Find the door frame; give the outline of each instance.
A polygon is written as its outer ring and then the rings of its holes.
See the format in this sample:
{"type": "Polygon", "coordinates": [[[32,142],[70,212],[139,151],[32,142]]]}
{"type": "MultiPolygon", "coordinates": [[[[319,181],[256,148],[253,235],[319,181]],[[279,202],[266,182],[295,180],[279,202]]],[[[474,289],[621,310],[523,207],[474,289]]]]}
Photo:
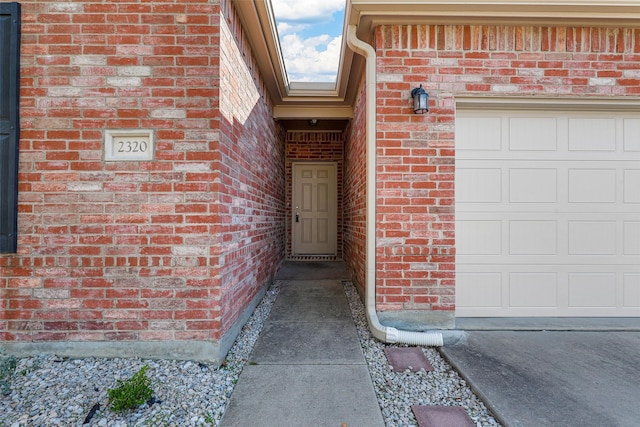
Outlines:
{"type": "Polygon", "coordinates": [[[329,256],[334,257],[338,255],[338,205],[339,187],[338,183],[339,165],[337,161],[295,161],[291,163],[291,200],[290,213],[291,217],[290,222],[291,231],[290,235],[291,241],[291,256],[296,257],[303,256],[329,256]],[[300,253],[296,250],[295,217],[296,210],[295,206],[296,194],[296,168],[303,165],[333,165],[334,197],[332,207],[332,217],[334,224],[334,228],[333,247],[331,252],[315,254],[300,253]]]}

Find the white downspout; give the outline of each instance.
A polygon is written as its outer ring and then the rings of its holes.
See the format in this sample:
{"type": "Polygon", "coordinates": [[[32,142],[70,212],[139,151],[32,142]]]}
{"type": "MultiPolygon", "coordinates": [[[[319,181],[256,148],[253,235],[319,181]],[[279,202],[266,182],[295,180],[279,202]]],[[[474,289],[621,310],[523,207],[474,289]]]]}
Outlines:
{"type": "Polygon", "coordinates": [[[365,108],[366,142],[366,266],[365,307],[368,322],[371,332],[377,339],[387,343],[402,343],[414,345],[433,346],[443,346],[443,334],[436,332],[417,332],[400,330],[382,325],[379,320],[376,310],[376,121],[376,52],[370,45],[357,38],[355,25],[349,25],[347,33],[347,43],[353,51],[365,57],[366,61],[366,103],[365,108]]]}

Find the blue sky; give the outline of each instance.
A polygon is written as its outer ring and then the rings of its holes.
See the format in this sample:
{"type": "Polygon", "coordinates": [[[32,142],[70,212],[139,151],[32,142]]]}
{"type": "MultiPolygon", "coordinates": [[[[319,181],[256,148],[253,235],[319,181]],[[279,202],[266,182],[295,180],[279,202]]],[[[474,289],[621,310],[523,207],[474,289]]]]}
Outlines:
{"type": "Polygon", "coordinates": [[[345,0],[271,0],[276,18],[282,51],[288,76],[291,82],[335,82],[340,52],[345,0]]]}

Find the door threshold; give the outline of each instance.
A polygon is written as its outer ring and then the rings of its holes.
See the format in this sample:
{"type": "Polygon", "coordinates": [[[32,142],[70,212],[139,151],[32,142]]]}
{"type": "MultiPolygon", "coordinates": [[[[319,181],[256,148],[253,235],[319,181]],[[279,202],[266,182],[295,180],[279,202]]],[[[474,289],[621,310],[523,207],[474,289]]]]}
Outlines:
{"type": "Polygon", "coordinates": [[[335,255],[293,255],[287,258],[288,261],[337,261],[342,259],[335,255]]]}

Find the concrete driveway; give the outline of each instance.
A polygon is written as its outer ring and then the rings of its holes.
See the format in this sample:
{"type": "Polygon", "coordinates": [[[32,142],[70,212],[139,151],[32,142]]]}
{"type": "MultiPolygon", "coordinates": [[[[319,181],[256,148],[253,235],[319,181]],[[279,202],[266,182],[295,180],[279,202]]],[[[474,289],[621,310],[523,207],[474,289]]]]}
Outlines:
{"type": "Polygon", "coordinates": [[[467,338],[458,344],[441,348],[442,354],[461,374],[493,411],[495,416],[506,426],[619,427],[640,427],[640,331],[467,331],[467,338]]]}

